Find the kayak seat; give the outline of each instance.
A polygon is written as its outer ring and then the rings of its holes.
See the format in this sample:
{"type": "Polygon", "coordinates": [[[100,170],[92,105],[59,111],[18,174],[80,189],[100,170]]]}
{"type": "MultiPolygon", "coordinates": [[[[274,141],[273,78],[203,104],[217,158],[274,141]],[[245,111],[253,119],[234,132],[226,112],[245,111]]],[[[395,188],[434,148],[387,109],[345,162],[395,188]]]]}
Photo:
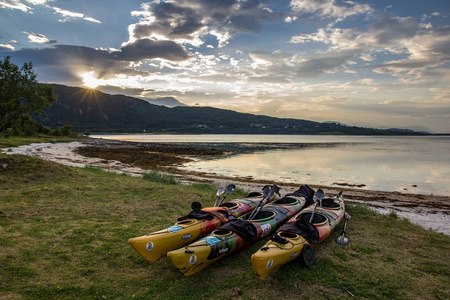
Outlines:
{"type": "Polygon", "coordinates": [[[227,222],[226,224],[225,224],[216,229],[213,233],[218,233],[218,235],[222,235],[227,233],[228,232],[234,232],[245,240],[248,241],[252,241],[256,238],[257,234],[257,230],[255,226],[251,222],[244,220],[238,219],[227,222]]]}
{"type": "Polygon", "coordinates": [[[284,204],[282,205],[289,204],[294,204],[298,202],[296,198],[290,197],[286,196],[273,202],[271,203],[276,204],[284,204]]]}
{"type": "Polygon", "coordinates": [[[340,205],[339,204],[335,202],[333,198],[326,198],[322,200],[322,207],[333,208],[340,208],[340,205]]]}
{"type": "MultiPolygon", "coordinates": [[[[314,224],[318,224],[323,223],[327,221],[327,219],[325,216],[315,213],[312,222],[314,224]]],[[[307,213],[301,214],[299,217],[304,220],[308,222],[310,220],[312,213],[307,213]]]]}
{"type": "Polygon", "coordinates": [[[313,197],[315,193],[313,189],[312,189],[307,185],[302,185],[299,189],[291,194],[289,194],[286,196],[293,195],[299,197],[304,197],[306,200],[308,205],[315,203],[313,197]]]}
{"type": "Polygon", "coordinates": [[[201,210],[202,206],[201,203],[197,202],[192,202],[191,205],[192,210],[188,215],[181,217],[176,220],[181,221],[183,221],[187,219],[196,219],[201,220],[203,219],[208,220],[212,220],[214,217],[211,213],[201,210]]]}
{"type": "Polygon", "coordinates": [[[309,242],[316,245],[319,241],[319,233],[316,227],[309,223],[309,217],[306,221],[304,218],[299,218],[293,222],[289,222],[280,227],[278,231],[274,236],[270,238],[271,240],[279,243],[284,244],[285,239],[287,244],[287,239],[291,239],[299,237],[298,235],[303,237],[309,242]]]}

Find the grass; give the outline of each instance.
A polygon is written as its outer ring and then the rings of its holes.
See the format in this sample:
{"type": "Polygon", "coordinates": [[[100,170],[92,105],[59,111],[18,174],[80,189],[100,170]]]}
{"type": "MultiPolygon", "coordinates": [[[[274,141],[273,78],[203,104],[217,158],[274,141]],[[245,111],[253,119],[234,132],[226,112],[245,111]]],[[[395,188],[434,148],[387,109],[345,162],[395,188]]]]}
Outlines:
{"type": "Polygon", "coordinates": [[[173,175],[164,173],[157,171],[152,170],[152,171],[147,172],[143,175],[143,179],[158,183],[172,184],[173,185],[179,183],[173,175]]]}
{"type": "MultiPolygon", "coordinates": [[[[334,242],[340,231],[334,232],[329,239],[315,249],[316,262],[311,268],[305,268],[296,263],[285,265],[262,282],[253,273],[250,256],[267,241],[260,241],[190,277],[184,277],[176,271],[168,260],[150,263],[141,258],[128,244],[126,240],[172,225],[178,217],[189,213],[191,201],[199,201],[205,206],[211,206],[215,199],[215,188],[206,184],[186,186],[103,172],[94,168],[72,168],[30,157],[0,154],[0,159],[7,161],[8,166],[0,171],[0,298],[5,299],[222,299],[322,299],[379,298],[402,299],[450,299],[450,293],[450,237],[426,230],[392,214],[384,216],[360,206],[349,205],[348,210],[352,217],[347,226],[349,246],[344,248],[334,242]]],[[[240,191],[227,197],[230,199],[244,193],[240,191]]]]}
{"type": "Polygon", "coordinates": [[[41,143],[45,142],[54,143],[71,142],[73,139],[69,138],[49,136],[45,135],[39,135],[31,137],[11,136],[7,138],[1,137],[0,140],[0,148],[17,147],[17,146],[26,145],[33,143],[41,143]]]}

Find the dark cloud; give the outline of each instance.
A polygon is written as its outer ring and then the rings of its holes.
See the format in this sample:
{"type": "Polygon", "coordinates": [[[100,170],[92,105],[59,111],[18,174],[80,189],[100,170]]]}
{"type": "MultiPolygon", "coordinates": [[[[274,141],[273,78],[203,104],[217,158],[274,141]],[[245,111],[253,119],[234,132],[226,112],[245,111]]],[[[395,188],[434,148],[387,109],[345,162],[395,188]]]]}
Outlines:
{"type": "Polygon", "coordinates": [[[132,25],[132,38],[141,38],[153,36],[163,36],[169,39],[178,39],[193,40],[199,36],[211,31],[219,32],[230,37],[239,33],[256,33],[260,32],[263,22],[276,20],[280,19],[281,15],[268,9],[265,5],[268,1],[252,0],[244,2],[237,0],[179,0],[168,3],[164,2],[154,2],[143,6],[146,12],[149,12],[154,19],[150,22],[146,19],[139,23],[132,25]]]}
{"type": "Polygon", "coordinates": [[[114,76],[118,73],[128,75],[144,74],[146,73],[129,67],[129,62],[138,62],[142,60],[158,58],[174,61],[180,61],[188,59],[188,54],[184,48],[175,42],[169,41],[154,41],[145,39],[143,40],[138,40],[123,47],[118,51],[110,51],[82,46],[62,45],[56,45],[52,47],[44,48],[28,48],[15,51],[9,51],[0,47],[0,55],[10,55],[15,63],[21,64],[25,61],[32,61],[34,65],[38,70],[42,70],[46,77],[45,81],[55,80],[59,82],[66,81],[80,81],[76,73],[93,69],[102,77],[114,76]]]}
{"type": "Polygon", "coordinates": [[[372,23],[369,27],[372,35],[376,40],[377,44],[382,45],[388,45],[396,41],[407,38],[410,38],[416,35],[419,28],[417,23],[414,19],[410,17],[404,18],[392,17],[388,14],[381,14],[377,22],[372,23]]]}
{"type": "Polygon", "coordinates": [[[262,27],[261,23],[257,20],[254,18],[250,18],[247,16],[243,15],[239,15],[237,16],[233,16],[229,18],[229,22],[225,25],[224,24],[224,28],[229,29],[233,32],[238,32],[240,31],[244,33],[255,33],[260,31],[262,27]]]}
{"type": "Polygon", "coordinates": [[[133,30],[134,37],[138,39],[155,35],[162,35],[172,39],[181,38],[186,38],[191,39],[190,35],[198,31],[205,26],[198,21],[201,20],[201,16],[194,10],[188,7],[182,7],[178,6],[173,3],[151,3],[148,8],[152,13],[152,15],[156,20],[150,24],[146,23],[142,24],[136,24],[133,30]]]}
{"type": "Polygon", "coordinates": [[[332,51],[322,54],[318,54],[300,64],[297,70],[297,74],[301,77],[316,77],[326,73],[336,72],[345,63],[351,58],[361,53],[359,49],[351,49],[349,50],[332,51]]]}
{"type": "Polygon", "coordinates": [[[102,50],[98,50],[91,48],[82,46],[60,45],[55,45],[54,47],[46,48],[27,48],[15,51],[13,56],[19,59],[22,58],[26,58],[36,63],[51,66],[57,66],[63,64],[71,64],[83,62],[86,65],[101,65],[111,60],[109,52],[102,50]]]}
{"type": "Polygon", "coordinates": [[[269,52],[257,51],[251,52],[251,58],[256,61],[260,60],[264,61],[258,65],[254,71],[259,73],[258,78],[271,78],[270,82],[276,82],[289,81],[290,77],[309,78],[318,77],[326,73],[334,73],[342,69],[342,67],[348,60],[357,56],[362,52],[358,49],[339,50],[333,50],[323,53],[318,53],[304,60],[298,60],[290,54],[282,51],[269,52]],[[262,73],[264,77],[260,77],[262,73]]]}
{"type": "Polygon", "coordinates": [[[173,61],[182,61],[188,59],[188,54],[184,48],[178,44],[172,41],[162,40],[156,41],[147,39],[143,39],[127,45],[121,48],[121,51],[112,53],[120,59],[128,61],[139,61],[145,59],[161,58],[173,61]]]}

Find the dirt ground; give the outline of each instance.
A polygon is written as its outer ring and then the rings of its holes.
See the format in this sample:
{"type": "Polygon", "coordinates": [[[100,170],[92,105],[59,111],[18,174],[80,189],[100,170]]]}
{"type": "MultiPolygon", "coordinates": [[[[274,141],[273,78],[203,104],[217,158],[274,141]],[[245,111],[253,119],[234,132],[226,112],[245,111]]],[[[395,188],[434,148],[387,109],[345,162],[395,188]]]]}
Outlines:
{"type": "MultiPolygon", "coordinates": [[[[265,182],[236,177],[221,177],[211,174],[186,172],[179,166],[189,160],[225,155],[223,150],[201,148],[164,144],[127,142],[112,140],[86,138],[72,143],[43,143],[2,149],[5,154],[23,154],[38,157],[67,165],[80,167],[92,166],[119,173],[125,173],[135,176],[141,176],[150,169],[171,172],[181,181],[186,183],[199,182],[209,182],[218,186],[225,183],[233,183],[241,189],[251,191],[259,191],[266,184],[277,184],[281,189],[281,193],[285,194],[297,189],[298,185],[269,181],[265,182]]],[[[426,195],[367,190],[359,188],[347,188],[310,185],[313,189],[322,188],[326,194],[331,196],[343,191],[346,201],[356,203],[362,203],[383,213],[394,211],[401,217],[408,218],[410,221],[450,236],[450,196],[426,195]]]]}

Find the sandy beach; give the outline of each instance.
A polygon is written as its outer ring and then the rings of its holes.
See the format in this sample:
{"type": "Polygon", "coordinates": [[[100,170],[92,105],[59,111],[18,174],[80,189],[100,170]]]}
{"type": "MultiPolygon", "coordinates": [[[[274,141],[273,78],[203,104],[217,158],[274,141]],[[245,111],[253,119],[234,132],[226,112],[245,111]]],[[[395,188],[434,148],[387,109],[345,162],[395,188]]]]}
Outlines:
{"type": "MultiPolygon", "coordinates": [[[[183,183],[206,182],[214,184],[233,183],[241,189],[251,191],[260,190],[265,184],[273,182],[265,182],[255,181],[244,178],[232,178],[220,177],[214,174],[196,173],[188,173],[183,171],[179,164],[190,159],[198,159],[203,156],[220,155],[220,153],[212,150],[210,152],[193,148],[181,148],[177,146],[173,146],[124,142],[100,139],[81,139],[81,140],[69,143],[40,143],[11,148],[5,148],[1,150],[7,154],[22,154],[36,157],[70,166],[79,167],[91,166],[118,173],[124,173],[134,176],[141,176],[150,169],[169,170],[183,183]],[[143,158],[140,164],[131,163],[125,159],[112,159],[104,154],[124,149],[133,149],[135,154],[144,152],[159,155],[147,157],[148,166],[142,165],[143,158]],[[93,151],[85,151],[89,150],[98,150],[102,155],[97,154],[93,151]],[[160,160],[165,163],[155,165],[160,160]],[[89,153],[84,155],[79,153],[89,153]]],[[[346,201],[353,203],[358,203],[366,205],[382,213],[390,213],[394,211],[397,215],[423,227],[438,232],[450,235],[450,196],[410,194],[395,192],[374,191],[361,189],[341,188],[309,185],[315,189],[322,188],[327,195],[334,195],[343,190],[346,201]]],[[[298,188],[297,184],[282,183],[274,182],[278,185],[282,188],[282,194],[288,193],[298,188]]]]}

